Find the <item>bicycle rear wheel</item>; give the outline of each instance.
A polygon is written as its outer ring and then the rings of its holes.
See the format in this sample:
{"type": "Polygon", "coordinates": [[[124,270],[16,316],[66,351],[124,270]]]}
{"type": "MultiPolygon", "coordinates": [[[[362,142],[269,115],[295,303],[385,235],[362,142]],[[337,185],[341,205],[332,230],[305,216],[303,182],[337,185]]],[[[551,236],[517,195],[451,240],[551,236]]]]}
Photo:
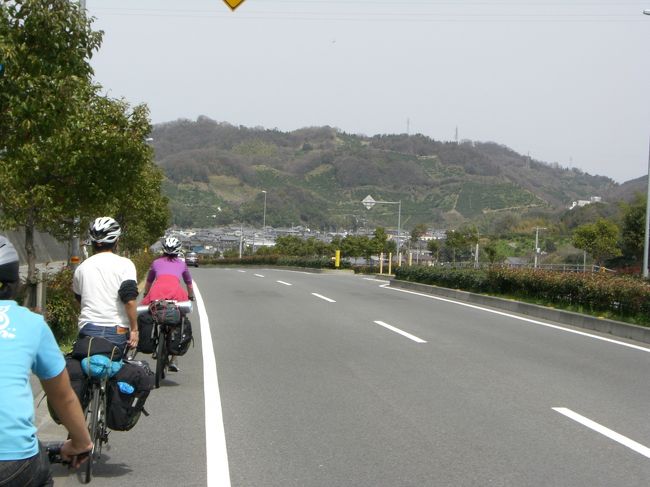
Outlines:
{"type": "Polygon", "coordinates": [[[85,472],[86,474],[84,483],[89,483],[92,479],[92,471],[93,463],[95,460],[95,452],[101,447],[99,437],[100,439],[100,430],[99,420],[100,412],[101,392],[100,388],[97,384],[93,384],[92,389],[92,397],[89,407],[86,412],[86,419],[90,436],[93,443],[93,448],[88,457],[85,472]]]}
{"type": "Polygon", "coordinates": [[[92,472],[94,463],[100,458],[103,444],[107,442],[106,407],[106,394],[105,389],[106,385],[105,379],[100,383],[93,383],[92,388],[92,396],[89,406],[86,411],[86,419],[90,436],[93,443],[93,447],[86,463],[86,472],[85,483],[89,483],[92,479],[92,472]]]}
{"type": "Polygon", "coordinates": [[[155,380],[155,388],[159,388],[160,382],[165,376],[165,369],[167,365],[168,355],[167,356],[166,337],[166,333],[162,330],[159,331],[158,337],[156,365],[155,380]]]}

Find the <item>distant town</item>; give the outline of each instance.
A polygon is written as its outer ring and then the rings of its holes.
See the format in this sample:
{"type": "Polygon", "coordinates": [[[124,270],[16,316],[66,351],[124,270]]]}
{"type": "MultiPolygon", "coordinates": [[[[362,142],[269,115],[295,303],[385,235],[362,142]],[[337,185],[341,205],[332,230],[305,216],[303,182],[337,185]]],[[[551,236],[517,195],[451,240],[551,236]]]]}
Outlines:
{"type": "MultiPolygon", "coordinates": [[[[345,237],[351,234],[372,236],[375,229],[359,229],[355,231],[329,232],[313,231],[309,228],[302,226],[284,227],[274,228],[268,225],[263,229],[250,226],[236,225],[230,225],[206,229],[169,229],[167,235],[176,236],[182,242],[184,250],[198,253],[212,255],[216,253],[222,254],[228,250],[250,248],[254,251],[261,247],[274,247],[277,238],[283,236],[295,236],[303,239],[314,238],[330,244],[335,236],[345,237]]],[[[423,241],[436,240],[442,240],[446,238],[446,230],[438,229],[427,232],[419,239],[423,241]]],[[[385,229],[390,241],[397,238],[397,230],[385,229]]],[[[157,242],[149,248],[155,253],[161,250],[161,242],[157,242]]],[[[410,238],[409,234],[402,229],[401,240],[402,244],[410,238]]]]}

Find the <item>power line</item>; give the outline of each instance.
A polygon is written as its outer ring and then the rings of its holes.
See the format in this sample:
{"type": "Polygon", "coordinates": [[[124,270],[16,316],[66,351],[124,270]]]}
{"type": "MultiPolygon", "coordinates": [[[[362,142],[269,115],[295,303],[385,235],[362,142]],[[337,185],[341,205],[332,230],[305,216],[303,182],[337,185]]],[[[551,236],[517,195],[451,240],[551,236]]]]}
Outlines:
{"type": "MultiPolygon", "coordinates": [[[[265,12],[243,15],[238,15],[236,20],[296,20],[319,21],[387,22],[476,22],[480,23],[499,22],[542,22],[589,23],[628,23],[645,22],[636,15],[588,14],[552,14],[546,13],[524,14],[471,14],[415,13],[411,15],[403,13],[362,13],[358,12],[346,14],[325,12],[265,12]]],[[[164,10],[157,9],[149,10],[132,10],[110,9],[108,12],[101,8],[92,10],[107,16],[190,18],[212,18],[235,19],[231,13],[221,13],[212,11],[164,10]]]]}

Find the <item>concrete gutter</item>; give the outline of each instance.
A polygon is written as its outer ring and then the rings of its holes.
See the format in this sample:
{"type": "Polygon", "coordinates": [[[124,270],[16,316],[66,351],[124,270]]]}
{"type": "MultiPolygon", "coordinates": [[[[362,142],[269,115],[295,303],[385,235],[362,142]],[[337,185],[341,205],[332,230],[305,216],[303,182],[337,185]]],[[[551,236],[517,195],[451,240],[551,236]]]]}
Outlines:
{"type": "Polygon", "coordinates": [[[463,302],[485,306],[542,319],[574,326],[644,343],[650,343],[650,328],[630,324],[613,320],[595,317],[517,301],[435,286],[392,279],[389,286],[443,297],[463,302]]]}

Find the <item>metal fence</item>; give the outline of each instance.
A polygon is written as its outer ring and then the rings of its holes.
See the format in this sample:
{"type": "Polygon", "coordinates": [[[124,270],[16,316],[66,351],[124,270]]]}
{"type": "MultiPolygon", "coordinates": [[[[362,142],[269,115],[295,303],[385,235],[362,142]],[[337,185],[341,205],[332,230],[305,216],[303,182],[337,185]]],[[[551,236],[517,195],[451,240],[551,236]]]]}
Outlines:
{"type": "MultiPolygon", "coordinates": [[[[483,262],[477,263],[473,261],[453,262],[436,262],[430,261],[430,262],[418,264],[414,262],[410,265],[421,265],[437,267],[442,267],[458,269],[488,269],[496,266],[512,268],[534,268],[562,272],[585,273],[608,273],[613,274],[617,271],[601,266],[593,265],[571,264],[539,264],[535,267],[533,263],[509,264],[505,263],[497,264],[491,264],[483,262]]],[[[402,265],[409,265],[403,259],[402,265]]]]}

